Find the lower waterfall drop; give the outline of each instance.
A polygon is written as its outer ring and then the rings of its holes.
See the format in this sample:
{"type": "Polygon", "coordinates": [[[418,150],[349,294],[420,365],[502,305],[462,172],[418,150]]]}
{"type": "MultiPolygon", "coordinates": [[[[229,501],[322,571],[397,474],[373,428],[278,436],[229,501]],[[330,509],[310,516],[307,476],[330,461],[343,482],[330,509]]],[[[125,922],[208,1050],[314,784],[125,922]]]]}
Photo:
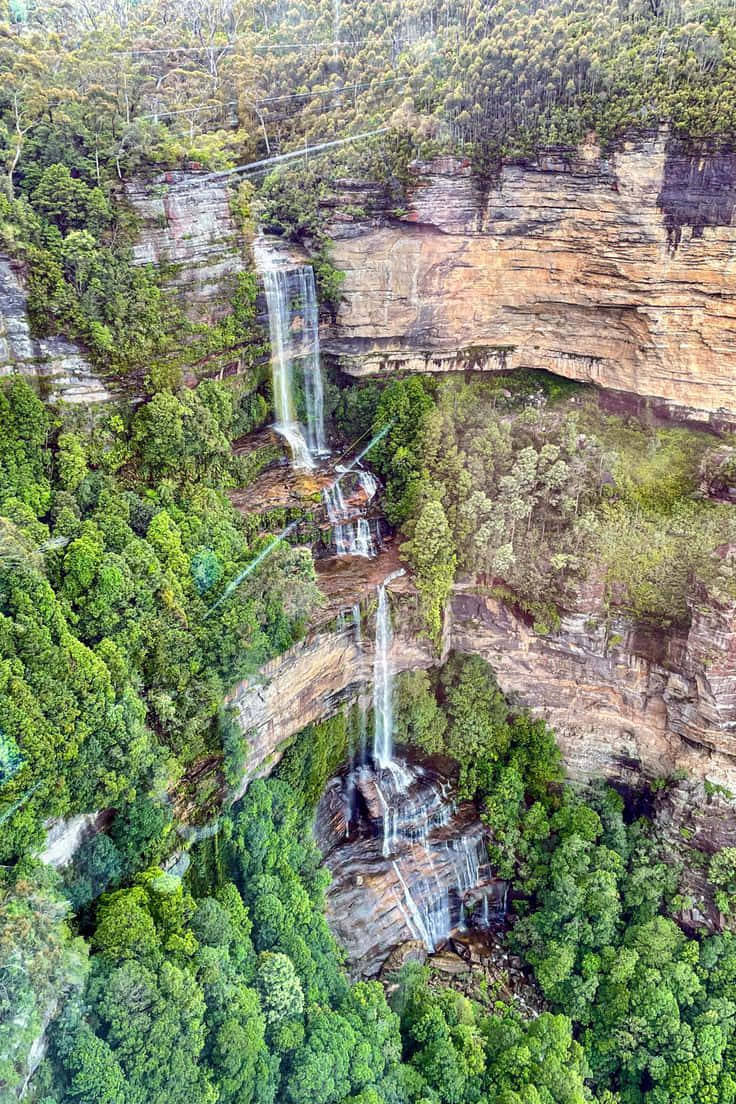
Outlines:
{"type": "Polygon", "coordinates": [[[457,809],[449,782],[393,756],[394,719],[392,650],[393,634],[387,584],[405,573],[401,570],[391,574],[378,588],[374,665],[374,739],[373,756],[375,792],[382,811],[382,856],[390,859],[401,886],[407,910],[417,934],[431,954],[464,917],[463,895],[478,884],[481,868],[487,862],[482,828],[474,833],[440,841],[434,837],[448,826],[457,809]],[[410,876],[401,869],[405,853],[420,848],[424,853],[422,865],[428,870],[412,887],[410,876]],[[453,915],[452,901],[457,901],[457,916],[453,915]],[[442,864],[443,878],[437,871],[442,864]]]}
{"type": "MultiPolygon", "coordinates": [[[[332,779],[325,789],[317,811],[316,836],[333,878],[327,895],[329,921],[347,951],[352,968],[365,976],[376,976],[392,950],[408,940],[420,942],[430,955],[460,933],[488,931],[505,913],[506,882],[494,877],[487,855],[487,833],[474,802],[457,799],[448,761],[395,751],[394,681],[396,648],[392,623],[389,584],[405,573],[399,569],[378,585],[372,670],[374,715],[373,738],[369,747],[361,729],[347,772],[332,779]]],[[[360,608],[352,608],[355,645],[362,679],[367,648],[361,629],[360,608]]],[[[349,608],[343,631],[348,632],[349,608]]]]}

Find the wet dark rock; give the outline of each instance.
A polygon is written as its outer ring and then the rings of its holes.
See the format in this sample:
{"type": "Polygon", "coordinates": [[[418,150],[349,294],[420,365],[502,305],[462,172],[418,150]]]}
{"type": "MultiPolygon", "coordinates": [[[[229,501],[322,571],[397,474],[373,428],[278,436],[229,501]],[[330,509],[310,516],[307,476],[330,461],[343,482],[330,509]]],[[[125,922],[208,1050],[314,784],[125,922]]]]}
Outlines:
{"type": "Polygon", "coordinates": [[[701,238],[706,227],[729,227],[733,225],[733,218],[736,207],[736,154],[729,151],[693,154],[673,143],[669,147],[664,166],[661,192],[658,199],[670,237],[670,245],[675,249],[681,242],[683,228],[689,227],[693,238],[701,238]]]}
{"type": "Polygon", "coordinates": [[[454,804],[450,780],[439,776],[430,764],[406,765],[403,759],[399,764],[411,774],[405,792],[391,794],[388,772],[376,772],[366,765],[330,781],[318,807],[314,833],[333,878],[327,894],[327,916],[333,931],[344,947],[353,976],[374,976],[396,969],[398,947],[421,946],[427,951],[440,949],[454,930],[464,930],[468,925],[498,922],[505,900],[505,884],[494,878],[485,856],[485,830],[472,803],[454,804]],[[389,847],[384,848],[384,801],[391,810],[389,847]],[[434,943],[427,947],[427,935],[434,943]]]}

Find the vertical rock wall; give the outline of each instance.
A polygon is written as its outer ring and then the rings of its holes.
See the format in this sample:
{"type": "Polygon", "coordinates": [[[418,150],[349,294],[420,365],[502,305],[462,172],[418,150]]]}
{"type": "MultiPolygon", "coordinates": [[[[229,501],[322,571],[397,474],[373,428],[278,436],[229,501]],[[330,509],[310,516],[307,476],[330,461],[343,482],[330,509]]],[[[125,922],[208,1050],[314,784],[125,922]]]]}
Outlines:
{"type": "Polygon", "coordinates": [[[125,184],[125,196],[140,220],[139,236],[133,251],[135,264],[153,264],[163,270],[165,285],[176,293],[190,320],[199,323],[213,323],[229,313],[238,273],[243,270],[245,243],[232,215],[226,181],[212,180],[208,174],[191,172],[167,172],[151,178],[137,177],[125,184]]]}
{"type": "MultiPolygon", "coordinates": [[[[733,155],[705,152],[698,157],[678,150],[664,132],[632,139],[607,159],[592,142],[576,151],[552,151],[525,165],[505,165],[492,183],[480,182],[466,161],[446,157],[413,165],[405,211],[387,211],[368,188],[369,217],[347,223],[339,199],[331,211],[335,265],[345,272],[344,295],[334,329],[323,345],[345,371],[358,375],[399,370],[450,371],[471,367],[484,370],[536,368],[656,401],[706,421],[736,417],[736,290],[733,279],[736,262],[736,161],[733,155]]],[[[355,183],[344,184],[345,199],[355,203],[355,183]]]]}
{"type": "Polygon", "coordinates": [[[34,338],[31,334],[26,303],[26,296],[20,275],[7,258],[0,257],[0,378],[15,373],[42,380],[52,393],[68,402],[79,403],[93,403],[110,399],[110,393],[93,371],[83,352],[78,346],[62,337],[34,338]]]}

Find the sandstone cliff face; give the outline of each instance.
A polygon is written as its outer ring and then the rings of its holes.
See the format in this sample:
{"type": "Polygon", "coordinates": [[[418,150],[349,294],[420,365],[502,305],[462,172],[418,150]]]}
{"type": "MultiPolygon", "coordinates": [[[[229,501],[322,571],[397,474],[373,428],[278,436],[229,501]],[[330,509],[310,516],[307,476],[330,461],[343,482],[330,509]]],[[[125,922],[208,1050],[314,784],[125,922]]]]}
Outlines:
{"type": "Polygon", "coordinates": [[[608,625],[592,611],[566,614],[556,634],[541,637],[514,610],[492,598],[461,592],[452,600],[450,639],[454,649],[481,655],[492,665],[503,691],[546,719],[555,730],[569,776],[581,782],[599,776],[636,785],[642,776],[651,780],[683,774],[736,789],[736,752],[734,696],[734,617],[730,611],[730,628],[723,627],[720,637],[710,633],[709,623],[723,614],[710,605],[694,611],[690,631],[664,633],[648,632],[623,620],[608,625]]]}
{"type": "MultiPolygon", "coordinates": [[[[569,777],[581,781],[603,777],[637,786],[642,777],[652,780],[683,774],[736,790],[736,614],[706,601],[694,607],[690,631],[651,633],[623,620],[606,624],[595,607],[565,615],[556,634],[543,637],[505,603],[461,587],[456,590],[446,616],[445,648],[482,655],[492,666],[502,690],[523,706],[544,717],[556,731],[569,777]]],[[[371,692],[373,640],[357,645],[352,627],[317,631],[263,668],[260,681],[243,681],[229,695],[251,744],[247,778],[270,771],[290,739],[306,725],[333,713],[345,702],[371,692]]],[[[414,601],[404,580],[394,601],[395,636],[392,656],[397,671],[431,666],[440,661],[426,641],[417,636],[413,616],[414,601]]]]}
{"type": "Polygon", "coordinates": [[[377,975],[391,950],[408,941],[426,941],[428,936],[438,945],[486,900],[487,914],[503,912],[507,884],[494,879],[485,855],[486,831],[473,804],[444,804],[444,816],[436,817],[437,807],[422,789],[428,780],[420,779],[418,796],[405,795],[407,818],[392,841],[390,854],[383,854],[381,803],[371,803],[371,788],[375,795],[375,775],[358,771],[349,780],[354,789],[353,802],[361,811],[345,809],[349,790],[343,777],[330,780],[316,812],[315,836],[332,878],[327,894],[327,914],[331,928],[345,950],[352,972],[357,976],[377,975]]]}
{"type": "Polygon", "coordinates": [[[237,275],[243,268],[244,243],[232,217],[225,183],[194,172],[165,172],[152,179],[136,178],[125,184],[125,196],[140,220],[140,233],[133,251],[135,264],[154,264],[164,269],[164,285],[175,292],[191,321],[201,323],[215,322],[228,313],[237,275]]]}
{"type": "Polygon", "coordinates": [[[19,277],[7,259],[0,257],[0,378],[16,373],[43,380],[54,394],[68,402],[81,403],[99,402],[110,398],[110,394],[94,373],[79,347],[62,337],[35,339],[31,335],[26,306],[26,295],[19,277]]]}
{"type": "MultiPolygon", "coordinates": [[[[268,774],[279,761],[290,739],[309,724],[334,714],[342,705],[370,692],[373,675],[374,648],[372,638],[358,643],[352,624],[340,629],[327,628],[313,633],[263,668],[257,680],[244,680],[228,694],[227,703],[234,708],[241,727],[249,738],[249,752],[246,773],[236,794],[241,797],[252,777],[268,774]]],[[[396,672],[430,666],[437,661],[430,646],[416,637],[412,624],[396,625],[391,656],[396,672]]]]}
{"type": "Polygon", "coordinates": [[[57,819],[47,822],[45,826],[47,831],[45,848],[39,856],[40,860],[60,869],[70,862],[83,843],[109,826],[114,814],[112,808],[99,811],[75,815],[67,820],[57,819]]]}
{"type": "Polygon", "coordinates": [[[532,166],[504,166],[497,181],[485,190],[466,162],[448,158],[414,165],[407,211],[390,214],[373,190],[345,181],[342,206],[360,201],[370,206],[374,217],[356,222],[340,214],[340,202],[332,216],[333,260],[346,275],[337,323],[323,345],[343,370],[356,375],[400,370],[443,371],[478,369],[542,368],[570,378],[653,399],[704,420],[736,415],[736,301],[732,279],[736,262],[736,161],[730,154],[692,158],[673,151],[664,134],[630,141],[607,161],[592,144],[571,155],[548,155],[532,166]]]}

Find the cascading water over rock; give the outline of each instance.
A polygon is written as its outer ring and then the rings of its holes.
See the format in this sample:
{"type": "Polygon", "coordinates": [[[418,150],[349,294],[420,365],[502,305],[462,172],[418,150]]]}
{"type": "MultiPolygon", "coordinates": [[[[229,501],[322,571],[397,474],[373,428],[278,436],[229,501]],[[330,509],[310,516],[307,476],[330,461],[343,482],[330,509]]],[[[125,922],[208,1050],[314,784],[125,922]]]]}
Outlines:
{"type": "Polygon", "coordinates": [[[276,418],[275,429],[287,440],[295,467],[312,468],[316,458],[327,453],[325,436],[323,386],[321,370],[317,303],[313,269],[310,265],[290,266],[276,263],[263,249],[256,249],[257,265],[262,277],[267,301],[271,351],[273,396],[276,418]],[[303,389],[306,429],[300,423],[297,412],[296,385],[303,389]]]}
{"type": "MultiPolygon", "coordinates": [[[[328,899],[336,901],[335,917],[351,914],[351,925],[339,934],[367,972],[373,972],[391,948],[378,946],[375,925],[355,923],[356,909],[374,907],[383,918],[387,940],[418,939],[432,953],[454,932],[470,923],[475,927],[486,926],[504,898],[487,862],[485,831],[471,803],[457,803],[451,782],[433,762],[415,762],[394,753],[394,686],[392,656],[394,641],[388,585],[404,573],[398,570],[378,586],[373,671],[374,730],[371,753],[355,748],[348,775],[331,783],[320,804],[317,832],[334,878],[328,899]]],[[[362,649],[362,636],[356,636],[355,645],[362,649]]]]}
{"type": "MultiPolygon", "coordinates": [[[[438,941],[448,936],[452,925],[448,890],[438,882],[429,841],[431,830],[446,827],[456,810],[448,782],[432,780],[422,768],[413,768],[393,756],[393,674],[391,651],[393,633],[386,585],[405,573],[401,570],[390,575],[378,589],[374,667],[374,761],[376,793],[382,808],[383,832],[382,855],[388,857],[400,852],[400,838],[427,850],[432,877],[437,884],[436,892],[425,883],[421,897],[427,903],[424,912],[415,899],[407,882],[400,873],[400,856],[392,860],[395,871],[399,875],[410,916],[422,918],[422,924],[415,923],[416,935],[424,941],[428,950],[434,950],[438,941]]],[[[482,838],[481,833],[472,842],[464,836],[445,848],[453,857],[449,860],[456,868],[456,891],[459,898],[476,883],[481,862],[482,838]]]]}
{"type": "Polygon", "coordinates": [[[376,479],[368,470],[351,468],[339,469],[340,473],[335,481],[323,489],[323,500],[330,525],[337,556],[359,556],[370,558],[377,553],[370,522],[362,513],[375,496],[379,485],[376,479]],[[346,495],[345,485],[349,476],[354,489],[346,495]]]}
{"type": "Polygon", "coordinates": [[[380,529],[374,521],[375,536],[369,519],[365,517],[363,511],[371,504],[379,489],[379,482],[372,473],[361,466],[361,461],[388,433],[394,422],[389,422],[376,433],[362,450],[346,465],[336,465],[337,476],[333,483],[323,488],[322,498],[331,528],[332,537],[337,556],[360,556],[368,558],[375,556],[380,542],[380,529]]]}

